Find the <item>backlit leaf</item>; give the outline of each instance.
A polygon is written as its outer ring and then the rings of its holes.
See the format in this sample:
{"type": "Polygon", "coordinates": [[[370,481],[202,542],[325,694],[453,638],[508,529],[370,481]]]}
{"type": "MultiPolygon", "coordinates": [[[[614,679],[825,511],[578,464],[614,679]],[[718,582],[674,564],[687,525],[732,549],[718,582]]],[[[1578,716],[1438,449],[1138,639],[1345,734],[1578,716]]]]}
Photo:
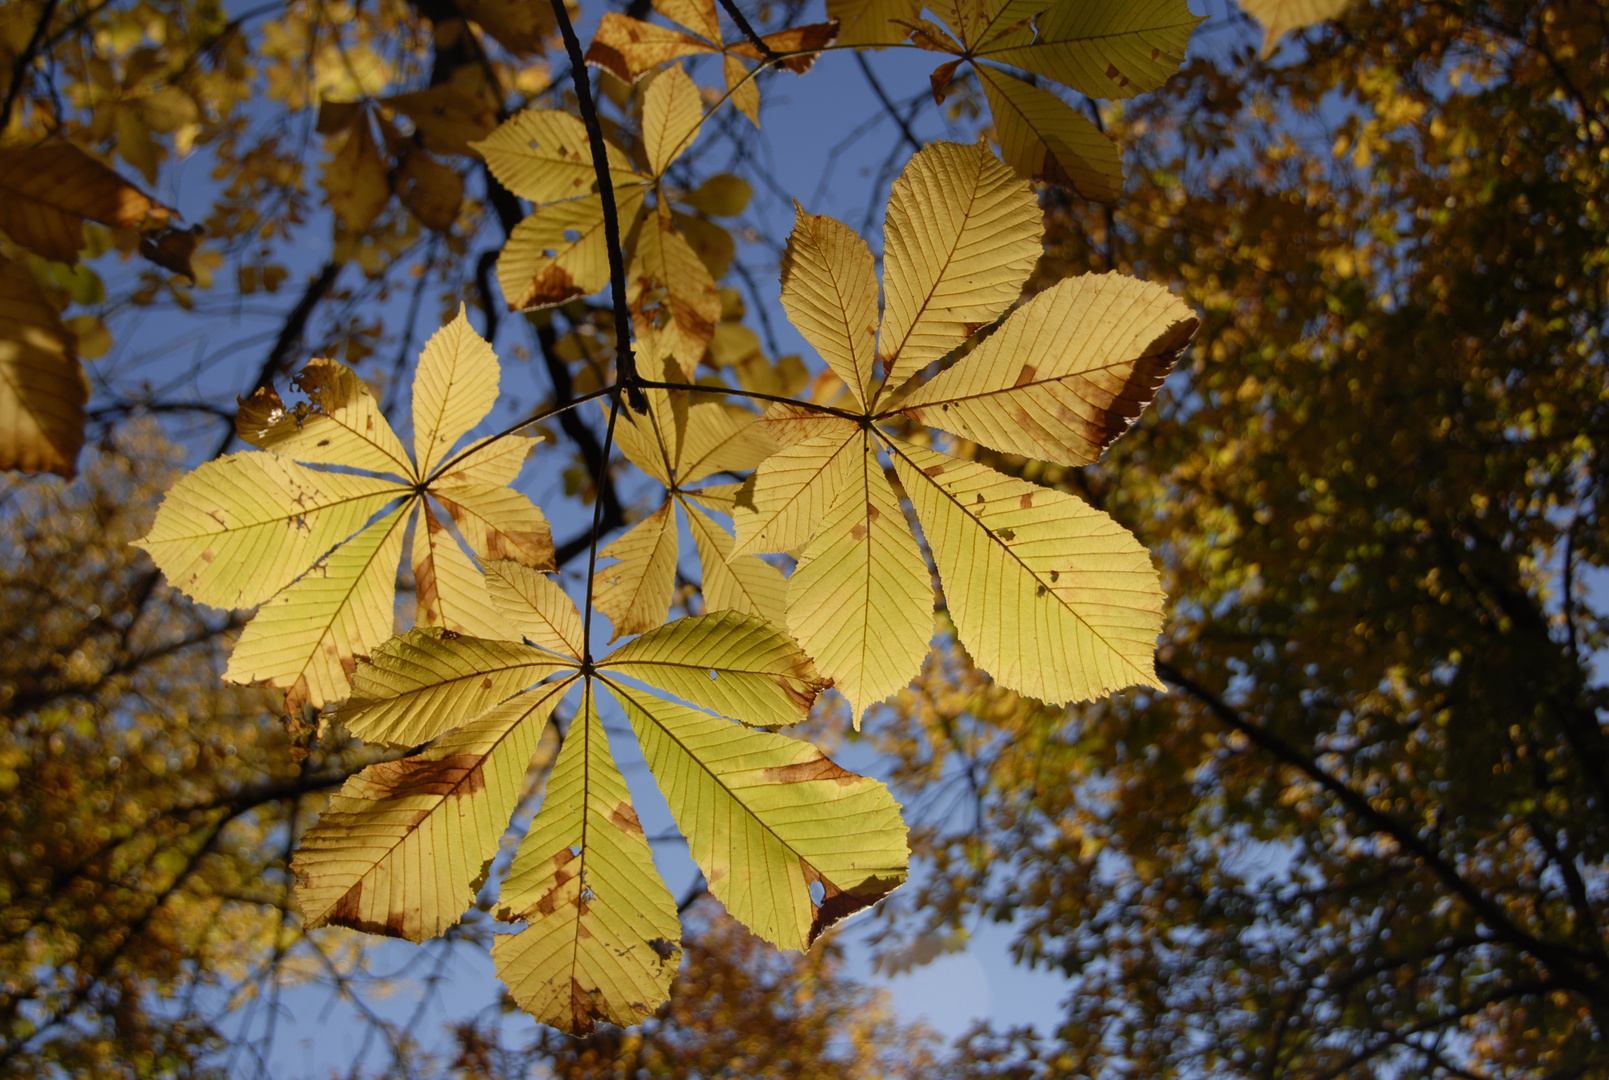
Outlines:
{"type": "Polygon", "coordinates": [[[240,453],[207,462],[179,480],[165,496],[150,532],[138,542],[173,584],[199,602],[226,609],[249,607],[261,603],[299,577],[330,549],[358,532],[383,508],[409,490],[394,480],[313,470],[272,454],[240,453]]]}
{"type": "Polygon", "coordinates": [[[1041,216],[1031,190],[984,147],[934,142],[915,155],[895,183],[889,204],[884,258],[886,303],[877,348],[888,370],[887,383],[893,389],[961,343],[972,331],[999,316],[1020,294],[1022,285],[1040,254],[1041,216]]]}
{"type": "Polygon", "coordinates": [[[630,236],[631,258],[627,268],[628,297],[640,335],[647,331],[656,335],[675,358],[688,381],[692,381],[721,313],[720,294],[706,267],[666,215],[644,213],[630,236]]]}
{"type": "Polygon", "coordinates": [[[352,696],[339,713],[349,732],[364,741],[389,746],[414,746],[459,728],[501,701],[574,664],[527,645],[469,637],[433,628],[416,627],[375,651],[370,662],[359,666],[352,679],[352,696]]]}
{"type": "Polygon", "coordinates": [[[416,591],[415,625],[440,627],[454,632],[485,638],[502,639],[515,637],[515,633],[487,592],[485,581],[427,503],[421,503],[412,534],[412,562],[416,591]]]}
{"type": "Polygon", "coordinates": [[[687,149],[696,138],[703,119],[702,101],[699,89],[679,63],[659,73],[649,84],[643,98],[643,147],[651,175],[661,177],[679,155],[687,149]]]}
{"type": "MultiPolygon", "coordinates": [[[[540,205],[583,197],[594,191],[596,182],[586,128],[577,116],[558,110],[526,109],[509,119],[484,139],[469,145],[484,158],[495,178],[515,194],[540,205]]],[[[611,144],[608,149],[609,164],[617,193],[639,180],[625,156],[611,144]]]]}
{"type": "Polygon", "coordinates": [[[861,429],[851,421],[832,417],[825,433],[810,436],[765,459],[754,476],[750,502],[739,499],[732,512],[737,536],[734,555],[791,550],[807,543],[819,530],[836,495],[848,480],[862,450],[861,429]]]}
{"type": "Polygon", "coordinates": [[[676,524],[671,504],[667,503],[598,552],[599,556],[617,560],[614,565],[599,568],[594,575],[594,603],[598,610],[610,618],[613,629],[611,641],[623,636],[642,633],[665,623],[674,589],[678,542],[676,524]]]}
{"type": "Polygon", "coordinates": [[[978,664],[1001,685],[1050,704],[1088,700],[1134,684],[1162,689],[1151,660],[1162,622],[1163,593],[1149,554],[1120,524],[1072,496],[1000,474],[989,468],[895,440],[892,450],[897,472],[913,503],[935,561],[958,638],[978,664]]]}
{"type": "Polygon", "coordinates": [[[391,198],[390,167],[375,141],[367,114],[361,112],[323,169],[322,181],[331,209],[337,214],[348,231],[363,232],[374,222],[391,198]]]}
{"type": "Polygon", "coordinates": [[[627,83],[632,83],[663,63],[704,53],[719,52],[718,47],[696,37],[612,12],[607,12],[602,17],[596,34],[585,55],[587,63],[604,69],[627,83]]]}
{"type": "Polygon", "coordinates": [[[337,464],[416,479],[412,463],[365,382],[344,365],[334,360],[315,359],[294,378],[295,386],[310,397],[307,405],[288,410],[274,388],[265,385],[240,404],[235,427],[241,439],[249,444],[309,464],[337,464]]]}
{"type": "Polygon", "coordinates": [[[1098,0],[1094,2],[1059,1],[1036,17],[1033,32],[1004,35],[978,49],[978,55],[1011,64],[1052,79],[1095,98],[1125,98],[1157,88],[1180,67],[1190,34],[1203,19],[1191,13],[1184,0],[1098,0]]]}
{"type": "Polygon", "coordinates": [[[499,382],[499,365],[491,347],[470,325],[464,305],[460,305],[458,316],[431,336],[420,356],[413,386],[414,451],[419,476],[429,476],[434,465],[442,461],[455,443],[489,413],[496,400],[499,382]]]}
{"type": "Polygon", "coordinates": [[[1116,143],[1067,103],[1050,92],[992,68],[977,69],[991,109],[1003,158],[1019,175],[1055,184],[1082,198],[1109,203],[1116,202],[1122,191],[1121,151],[1116,143]]]}
{"type": "Polygon", "coordinates": [[[678,917],[674,900],[657,873],[647,840],[613,757],[588,684],[579,714],[571,725],[549,780],[542,807],[518,850],[500,897],[499,918],[525,920],[527,927],[517,935],[500,937],[492,950],[498,971],[516,1002],[538,1020],[574,1034],[586,1034],[600,1021],[628,1026],[649,1018],[666,999],[680,957],[678,917]]]}
{"type": "Polygon", "coordinates": [[[837,43],[843,46],[874,47],[896,44],[904,40],[911,30],[907,24],[915,20],[921,7],[915,0],[829,0],[826,13],[841,24],[837,43]]]}
{"type": "Polygon", "coordinates": [[[399,507],[331,553],[288,588],[264,605],[243,631],[232,652],[224,679],[239,684],[257,683],[286,690],[286,710],[295,711],[303,702],[318,707],[344,698],[355,661],[390,638],[394,630],[394,593],[396,566],[402,555],[406,508],[399,507]]]}
{"type": "Polygon", "coordinates": [[[483,561],[511,559],[538,570],[554,570],[554,550],[549,526],[541,511],[524,495],[500,484],[431,487],[432,494],[448,511],[470,549],[483,561]]]}
{"type": "Polygon", "coordinates": [[[903,688],[919,673],[933,633],[931,575],[867,434],[863,431],[847,476],[817,533],[804,552],[788,583],[788,629],[815,661],[821,672],[848,700],[857,726],[867,708],[903,688]]]}
{"type": "Polygon", "coordinates": [[[76,474],[76,460],[84,439],[85,408],[90,388],[74,349],[73,338],[26,268],[0,256],[0,469],[15,469],[25,472],[50,472],[70,478],[76,474]]]}
{"type": "Polygon", "coordinates": [[[1164,288],[1115,273],[1066,278],[1011,314],[998,330],[961,361],[912,393],[903,403],[911,418],[1003,451],[1077,467],[1095,461],[1146,407],[1198,325],[1191,310],[1164,288]]]}
{"type": "Polygon", "coordinates": [[[683,504],[700,558],[702,570],[701,590],[706,612],[733,610],[754,615],[776,625],[784,625],[788,582],[776,568],[755,555],[732,556],[733,538],[707,515],[684,500],[683,504]]]}
{"type": "Polygon", "coordinates": [[[83,220],[124,228],[156,227],[170,222],[173,213],[124,179],[117,172],[68,141],[54,139],[37,145],[0,148],[0,228],[15,242],[50,260],[73,264],[85,245],[83,220]]]}
{"type": "Polygon", "coordinates": [[[728,611],[681,619],[644,634],[620,647],[598,664],[600,670],[648,683],[693,704],[755,726],[790,724],[804,719],[823,685],[809,657],[781,630],[751,615],[728,611]]]}
{"type": "Polygon", "coordinates": [[[650,767],[714,895],[753,932],[781,948],[806,949],[829,925],[883,897],[905,879],[908,850],[899,808],[883,784],[841,769],[807,742],[751,729],[611,682],[610,691],[622,702],[650,767]],[[818,882],[824,890],[821,904],[812,903],[810,887],[818,882]]]}
{"type": "Polygon", "coordinates": [[[550,760],[556,747],[547,720],[574,680],[540,687],[506,701],[413,757],[372,765],[348,780],[301,843],[291,867],[297,878],[297,895],[307,930],[330,924],[419,941],[437,936],[456,923],[472,904],[520,798],[527,771],[538,754],[550,760]]]}
{"type": "Polygon", "coordinates": [[[833,218],[809,214],[795,202],[796,220],[783,262],[781,301],[792,322],[850,389],[858,405],[871,405],[870,389],[876,377],[878,286],[871,251],[860,236],[833,218]]]}
{"type": "Polygon", "coordinates": [[[584,651],[584,636],[581,618],[574,602],[554,580],[534,569],[505,559],[487,564],[486,584],[490,593],[505,617],[521,636],[540,646],[570,657],[580,658],[584,651]]]}
{"type": "MultiPolygon", "coordinates": [[[[592,294],[607,286],[610,274],[601,199],[594,197],[542,206],[515,227],[497,263],[498,281],[511,310],[547,307],[592,294]]],[[[623,230],[629,229],[641,212],[644,188],[635,187],[617,191],[617,205],[623,230]]]]}

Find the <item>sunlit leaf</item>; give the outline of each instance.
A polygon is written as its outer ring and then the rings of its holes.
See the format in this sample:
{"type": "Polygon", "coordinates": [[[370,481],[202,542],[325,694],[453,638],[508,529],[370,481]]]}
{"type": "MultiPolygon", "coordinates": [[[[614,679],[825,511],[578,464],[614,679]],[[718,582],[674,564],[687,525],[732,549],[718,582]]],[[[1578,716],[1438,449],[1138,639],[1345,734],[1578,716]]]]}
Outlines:
{"type": "Polygon", "coordinates": [[[650,172],[655,177],[662,176],[669,167],[696,139],[703,119],[702,99],[698,88],[679,63],[659,73],[649,84],[643,98],[643,146],[650,172]]]}
{"type": "Polygon", "coordinates": [[[601,567],[595,572],[593,599],[598,610],[610,618],[613,628],[612,641],[622,636],[642,633],[665,623],[674,589],[678,542],[675,518],[671,503],[666,503],[601,550],[598,557],[617,560],[613,565],[601,567]]]}
{"type": "Polygon", "coordinates": [[[309,464],[337,464],[414,479],[414,466],[365,382],[344,365],[332,360],[315,359],[294,378],[294,385],[309,397],[308,403],[289,410],[271,386],[262,387],[240,404],[235,427],[243,442],[309,464]]]}
{"type": "Polygon", "coordinates": [[[1203,18],[1190,13],[1185,0],[1099,0],[1089,3],[1060,0],[1035,17],[1033,30],[999,36],[979,49],[977,55],[1011,64],[1052,79],[1095,98],[1124,98],[1158,88],[1180,67],[1190,34],[1203,18]]]}
{"type": "Polygon", "coordinates": [[[381,745],[413,747],[464,725],[505,699],[574,664],[541,650],[514,642],[479,639],[433,628],[418,627],[390,640],[354,672],[351,697],[339,715],[353,736],[381,745]]]}
{"type": "Polygon", "coordinates": [[[883,785],[840,768],[805,741],[752,729],[610,682],[611,692],[622,702],[651,769],[713,894],[752,931],[781,948],[806,949],[827,926],[880,899],[905,879],[908,850],[899,808],[883,785]],[[821,903],[812,902],[810,885],[822,885],[821,903]]]}
{"type": "MultiPolygon", "coordinates": [[[[498,281],[511,310],[547,307],[592,294],[607,286],[610,274],[601,199],[597,196],[540,207],[515,227],[497,263],[498,281]]],[[[629,230],[641,213],[643,190],[640,186],[618,191],[617,206],[623,230],[629,230]]]]}
{"type": "Polygon", "coordinates": [[[84,440],[85,407],[89,397],[89,386],[74,348],[73,338],[26,268],[0,256],[0,469],[15,469],[25,472],[51,472],[69,478],[75,475],[77,457],[84,440]]]}
{"type": "Polygon", "coordinates": [[[862,432],[846,477],[832,505],[788,581],[788,628],[831,682],[849,701],[857,726],[866,709],[906,686],[919,672],[933,633],[931,576],[867,433],[862,432]]]}
{"type": "Polygon", "coordinates": [[[457,542],[427,503],[420,503],[412,532],[412,564],[415,580],[416,626],[435,626],[463,634],[494,639],[512,638],[516,633],[492,601],[481,573],[470,563],[457,542]]]}
{"type": "Polygon", "coordinates": [[[1350,6],[1352,0],[1240,0],[1240,8],[1263,25],[1264,35],[1261,55],[1264,60],[1274,53],[1279,41],[1284,35],[1337,17],[1350,6]]]}
{"type": "Polygon", "coordinates": [[[755,474],[750,499],[746,503],[741,494],[733,511],[737,539],[733,554],[792,550],[808,542],[819,530],[835,498],[852,473],[862,449],[860,428],[851,421],[834,417],[824,433],[804,438],[766,459],[755,474]]]}
{"type": "Polygon", "coordinates": [[[543,514],[526,496],[505,486],[494,484],[432,487],[431,494],[446,508],[470,549],[482,560],[512,559],[538,570],[554,570],[554,550],[549,526],[543,514]]]}
{"type": "Polygon", "coordinates": [[[674,356],[688,381],[692,381],[721,314],[720,295],[708,270],[666,214],[644,213],[630,235],[631,259],[627,268],[628,296],[640,334],[651,332],[663,340],[665,348],[674,356]]]}
{"type": "Polygon", "coordinates": [[[420,356],[413,386],[414,453],[419,476],[429,476],[435,464],[443,460],[456,442],[488,414],[496,400],[499,382],[499,365],[489,343],[474,331],[461,304],[457,317],[432,335],[420,356]]]}
{"type": "MultiPolygon", "coordinates": [[[[515,115],[485,138],[469,145],[482,156],[496,179],[515,194],[539,204],[576,199],[595,191],[596,181],[586,129],[578,117],[560,110],[526,109],[515,115]]],[[[610,169],[617,190],[640,182],[623,153],[610,145],[608,151],[610,169]]]]}
{"type": "Polygon", "coordinates": [[[784,625],[788,582],[776,568],[755,555],[732,556],[733,538],[707,515],[684,500],[682,504],[687,514],[690,530],[699,554],[702,570],[701,591],[706,612],[733,610],[754,615],[776,625],[784,625]]]}
{"type": "Polygon", "coordinates": [[[1148,404],[1194,332],[1198,321],[1190,309],[1163,287],[1114,273],[1065,279],[1011,314],[997,331],[962,360],[910,394],[902,403],[911,418],[1004,451],[1078,467],[1096,460],[1148,404]]]}
{"type": "Polygon", "coordinates": [[[525,565],[506,560],[487,563],[486,583],[490,593],[505,617],[521,636],[540,646],[579,659],[584,653],[584,636],[581,618],[574,602],[552,578],[525,565]]]}
{"type": "Polygon", "coordinates": [[[984,466],[894,440],[893,460],[934,556],[958,638],[978,664],[1000,684],[1047,703],[1088,700],[1134,684],[1161,689],[1151,658],[1162,623],[1163,593],[1149,554],[1120,524],[1072,496],[1000,474],[984,466]]]}
{"type": "Polygon", "coordinates": [[[406,508],[399,507],[331,553],[263,607],[243,631],[232,652],[224,678],[234,683],[257,683],[286,690],[286,709],[295,711],[303,702],[318,707],[344,698],[355,661],[390,638],[394,629],[393,603],[396,566],[402,555],[406,508]]]}
{"type": "Polygon", "coordinates": [[[889,205],[884,257],[886,302],[877,347],[888,370],[888,386],[894,388],[960,344],[974,330],[1000,315],[1020,294],[1022,284],[1040,254],[1041,214],[1029,188],[983,147],[934,142],[915,155],[895,183],[889,205]]]}
{"type": "Polygon", "coordinates": [[[437,936],[456,923],[473,902],[519,800],[528,769],[539,754],[551,760],[556,745],[547,721],[572,682],[542,686],[505,702],[410,758],[372,765],[348,780],[301,842],[292,866],[306,929],[333,924],[418,942],[437,936]]]}
{"type": "Polygon", "coordinates": [[[915,20],[921,7],[915,0],[829,0],[826,13],[841,24],[837,43],[844,46],[875,47],[896,44],[904,40],[911,30],[907,24],[915,20]]]}
{"type": "Polygon", "coordinates": [[[994,120],[1003,158],[1019,175],[1055,184],[1084,199],[1112,203],[1122,194],[1121,152],[1117,144],[1071,106],[1048,91],[991,68],[979,68],[979,74],[994,120]]]}
{"type": "Polygon", "coordinates": [[[795,202],[796,220],[783,262],[781,301],[792,322],[850,389],[858,405],[869,405],[876,375],[878,288],[871,252],[864,240],[843,224],[830,217],[809,214],[795,202]]]}
{"type": "Polygon", "coordinates": [[[680,955],[676,904],[659,876],[624,780],[615,763],[588,684],[579,714],[571,725],[549,780],[543,805],[516,854],[500,897],[499,916],[526,921],[526,928],[516,935],[500,937],[492,952],[498,971],[516,1002],[538,1020],[574,1034],[586,1034],[600,1021],[628,1026],[648,1019],[667,998],[680,955]]]}
{"type": "Polygon", "coordinates": [[[619,647],[598,665],[600,670],[648,683],[693,704],[755,726],[790,724],[803,720],[823,685],[809,657],[781,630],[751,615],[729,611],[681,619],[651,631],[619,647]]]}

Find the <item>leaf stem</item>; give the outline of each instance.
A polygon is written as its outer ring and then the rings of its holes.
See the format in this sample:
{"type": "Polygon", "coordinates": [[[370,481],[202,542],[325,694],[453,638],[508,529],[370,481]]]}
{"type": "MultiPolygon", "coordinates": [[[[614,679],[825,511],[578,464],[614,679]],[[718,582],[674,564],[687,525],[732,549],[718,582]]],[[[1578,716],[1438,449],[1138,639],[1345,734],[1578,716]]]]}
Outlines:
{"type": "Polygon", "coordinates": [[[678,390],[714,394],[723,394],[792,405],[811,411],[832,414],[859,424],[868,418],[862,413],[785,396],[728,387],[640,380],[638,385],[646,389],[678,390]]]}
{"type": "Polygon", "coordinates": [[[601,201],[610,274],[611,293],[616,339],[616,370],[618,383],[623,386],[630,406],[638,413],[647,412],[647,401],[639,386],[631,338],[631,321],[627,298],[622,239],[605,141],[596,105],[592,95],[587,65],[564,0],[550,0],[571,64],[571,75],[583,121],[587,130],[598,191],[601,201]]]}
{"type": "Polygon", "coordinates": [[[527,426],[564,413],[588,401],[613,393],[617,387],[613,385],[578,396],[561,405],[548,406],[486,439],[472,444],[451,458],[437,469],[433,475],[443,475],[469,454],[494,442],[513,434],[527,426]]]}
{"type": "Polygon", "coordinates": [[[755,30],[733,0],[719,0],[721,6],[732,20],[739,30],[762,55],[767,66],[774,65],[782,61],[783,57],[769,46],[755,30]]]}
{"type": "MultiPolygon", "coordinates": [[[[598,474],[594,480],[595,491],[593,523],[586,578],[583,629],[582,671],[589,676],[588,689],[593,663],[591,648],[591,637],[592,617],[594,613],[593,596],[598,551],[599,527],[603,501],[595,495],[600,490],[607,471],[614,433],[620,409],[621,397],[619,386],[610,387],[611,401],[609,416],[598,474]]],[[[643,395],[644,412],[647,411],[645,394],[643,395]]]]}

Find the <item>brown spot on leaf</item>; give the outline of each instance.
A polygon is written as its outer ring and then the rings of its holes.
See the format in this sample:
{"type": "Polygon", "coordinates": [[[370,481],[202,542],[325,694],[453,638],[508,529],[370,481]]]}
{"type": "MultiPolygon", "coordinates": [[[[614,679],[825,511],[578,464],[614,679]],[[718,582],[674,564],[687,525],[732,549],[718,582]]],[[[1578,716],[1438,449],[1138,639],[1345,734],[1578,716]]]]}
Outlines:
{"type": "Polygon", "coordinates": [[[210,564],[216,559],[216,554],[212,549],[208,549],[202,552],[201,557],[203,561],[210,564]]]}
{"type": "Polygon", "coordinates": [[[812,904],[813,917],[807,940],[811,945],[831,926],[856,912],[872,905],[887,895],[903,881],[903,876],[895,878],[869,878],[847,892],[824,877],[809,863],[801,858],[800,865],[807,882],[822,884],[824,897],[820,904],[812,904]]]}
{"type": "Polygon", "coordinates": [[[578,1035],[591,1034],[599,1020],[607,1022],[608,1016],[600,1001],[601,995],[598,991],[589,991],[572,975],[571,982],[571,1003],[572,1021],[571,1034],[578,1035]]]}
{"type": "Polygon", "coordinates": [[[373,765],[360,776],[366,783],[365,797],[377,800],[395,799],[413,796],[446,796],[469,797],[484,789],[483,757],[475,754],[447,755],[439,760],[427,760],[419,756],[373,765]]]}
{"type": "Polygon", "coordinates": [[[868,522],[876,522],[880,517],[880,511],[872,504],[867,502],[867,518],[868,522]]]}
{"type": "Polygon", "coordinates": [[[484,690],[491,690],[495,686],[493,679],[489,676],[484,678],[481,687],[484,690]]]}
{"type": "Polygon", "coordinates": [[[1019,508],[1024,509],[1031,509],[1033,505],[1034,492],[1024,492],[1019,499],[1019,508]]]}
{"type": "Polygon", "coordinates": [[[585,295],[569,272],[557,264],[551,264],[532,277],[531,282],[519,296],[510,302],[510,311],[554,306],[575,298],[585,295]]]}
{"type": "Polygon", "coordinates": [[[1034,382],[1037,374],[1036,366],[1030,364],[1024,364],[1018,376],[1013,385],[1017,388],[1034,382]]]}
{"type": "Polygon", "coordinates": [[[1036,587],[1036,597],[1043,598],[1048,592],[1048,587],[1042,583],[1036,587]]]}
{"type": "Polygon", "coordinates": [[[941,464],[928,467],[923,470],[924,474],[930,477],[937,477],[945,472],[945,466],[941,464]]]}
{"type": "Polygon", "coordinates": [[[787,784],[816,781],[835,781],[841,786],[852,786],[863,779],[859,776],[842,768],[822,755],[812,759],[781,766],[766,769],[763,774],[767,782],[787,784]]]}
{"type": "Polygon", "coordinates": [[[641,837],[645,835],[642,825],[634,809],[629,803],[621,802],[610,812],[609,819],[616,827],[629,834],[641,837]]]}
{"type": "Polygon", "coordinates": [[[405,936],[405,915],[401,912],[389,912],[385,922],[378,922],[364,918],[362,914],[363,881],[359,880],[348,890],[331,910],[327,922],[368,933],[401,938],[405,936]]]}
{"type": "Polygon", "coordinates": [[[662,937],[648,940],[647,945],[652,949],[662,962],[667,962],[678,956],[681,950],[676,944],[662,937]]]}
{"type": "Polygon", "coordinates": [[[850,531],[851,537],[853,541],[858,542],[866,536],[868,530],[864,524],[855,524],[850,531]]]}

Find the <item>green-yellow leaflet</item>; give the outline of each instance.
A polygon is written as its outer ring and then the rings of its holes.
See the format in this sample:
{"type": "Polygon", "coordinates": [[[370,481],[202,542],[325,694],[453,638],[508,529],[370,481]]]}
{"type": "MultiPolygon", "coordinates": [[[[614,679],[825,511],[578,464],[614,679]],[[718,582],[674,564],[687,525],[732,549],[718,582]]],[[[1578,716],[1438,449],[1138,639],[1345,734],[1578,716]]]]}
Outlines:
{"type": "Polygon", "coordinates": [[[418,624],[495,638],[514,634],[487,593],[483,578],[425,495],[435,497],[479,559],[515,559],[535,569],[551,569],[553,547],[544,516],[527,498],[509,488],[534,440],[512,435],[452,457],[454,447],[493,407],[500,379],[497,358],[461,314],[432,337],[421,354],[413,390],[414,452],[404,449],[363,380],[334,360],[314,360],[295,380],[310,402],[288,409],[272,388],[263,388],[242,405],[236,424],[242,439],[268,453],[238,453],[207,463],[180,480],[166,496],[150,532],[139,542],[176,586],[198,601],[225,609],[263,605],[235,646],[225,678],[238,683],[258,682],[286,690],[288,708],[342,700],[356,662],[392,635],[396,569],[411,525],[418,624]],[[347,467],[374,476],[332,471],[319,466],[347,467]]]}
{"type": "Polygon", "coordinates": [[[883,463],[886,453],[932,552],[957,635],[978,663],[1003,685],[1052,703],[1091,698],[1131,684],[1156,685],[1150,655],[1161,626],[1162,594],[1148,554],[1119,524],[1073,498],[898,439],[878,425],[900,414],[999,450],[1074,465],[1092,463],[1150,401],[1197,326],[1193,314],[1165,289],[1116,274],[1065,279],[1007,315],[1039,251],[1039,215],[1033,193],[984,148],[940,143],[922,149],[897,181],[889,204],[882,314],[873,369],[862,341],[875,314],[876,285],[864,244],[837,223],[802,211],[787,256],[783,296],[790,315],[865,408],[859,417],[816,413],[796,405],[773,405],[762,422],[783,448],[765,460],[735,502],[736,552],[801,550],[788,590],[787,626],[859,715],[916,676],[933,630],[931,578],[883,463]],[[1002,314],[998,327],[964,357],[914,390],[901,386],[1002,314]]]}
{"type": "Polygon", "coordinates": [[[579,1034],[602,1022],[633,1024],[652,1015],[667,994],[680,954],[675,904],[660,877],[597,711],[599,686],[625,707],[648,762],[716,895],[767,941],[803,949],[827,926],[884,896],[904,879],[908,851],[898,807],[882,784],[845,772],[805,742],[751,728],[797,723],[824,687],[810,660],[786,634],[754,615],[730,611],[682,619],[631,640],[583,672],[581,618],[570,598],[545,574],[508,560],[488,564],[489,595],[529,643],[484,639],[423,627],[389,641],[355,671],[353,696],[339,715],[354,736],[393,745],[430,744],[404,760],[371,767],[348,783],[304,840],[295,864],[298,894],[310,926],[331,923],[421,940],[452,925],[473,900],[514,809],[532,757],[553,760],[545,735],[560,703],[579,683],[582,701],[563,737],[542,804],[502,887],[498,915],[527,925],[494,947],[494,958],[516,1001],[543,1022],[579,1034]]]}

